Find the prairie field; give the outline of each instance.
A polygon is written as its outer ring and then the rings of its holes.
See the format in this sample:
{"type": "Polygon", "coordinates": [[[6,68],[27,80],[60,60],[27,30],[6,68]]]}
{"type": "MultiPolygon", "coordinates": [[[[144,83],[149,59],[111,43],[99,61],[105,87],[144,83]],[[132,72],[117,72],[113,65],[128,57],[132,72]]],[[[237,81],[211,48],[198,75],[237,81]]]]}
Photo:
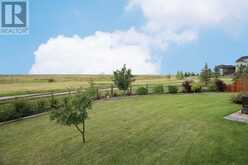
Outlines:
{"type": "MultiPolygon", "coordinates": [[[[54,92],[61,91],[65,91],[69,88],[75,89],[82,87],[88,87],[90,82],[93,81],[96,86],[103,87],[109,87],[112,83],[112,76],[108,75],[26,75],[20,76],[0,76],[0,96],[13,95],[23,94],[36,93],[47,92],[56,91],[54,92]]],[[[136,76],[135,79],[134,85],[157,84],[180,84],[183,80],[178,80],[174,77],[169,79],[164,76],[152,76],[146,75],[148,76],[136,76]]]]}
{"type": "MultiPolygon", "coordinates": [[[[110,84],[112,84],[112,75],[0,75],[0,96],[6,96],[24,94],[38,93],[53,92],[65,91],[69,89],[74,89],[82,87],[89,87],[89,82],[93,81],[96,86],[101,87],[110,87],[110,84]]],[[[170,85],[179,85],[185,80],[177,80],[174,75],[169,78],[167,76],[153,75],[140,75],[135,77],[136,81],[132,85],[147,85],[145,84],[153,85],[157,84],[170,85]]],[[[223,80],[228,83],[231,83],[231,78],[227,77],[223,78],[223,80]]],[[[192,78],[198,81],[198,78],[194,77],[192,78]]]]}

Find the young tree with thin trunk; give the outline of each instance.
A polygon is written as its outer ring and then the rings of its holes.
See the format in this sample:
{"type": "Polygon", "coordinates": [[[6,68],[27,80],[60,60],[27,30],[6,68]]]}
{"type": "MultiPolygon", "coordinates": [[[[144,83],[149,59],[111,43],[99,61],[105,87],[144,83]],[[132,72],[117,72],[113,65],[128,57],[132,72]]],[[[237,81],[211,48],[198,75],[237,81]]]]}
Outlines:
{"type": "Polygon", "coordinates": [[[114,83],[119,89],[124,91],[125,95],[126,94],[128,93],[126,92],[131,85],[132,82],[135,81],[134,77],[131,72],[132,72],[131,69],[127,69],[125,64],[121,70],[118,70],[114,71],[113,75],[113,79],[114,83]]]}
{"type": "Polygon", "coordinates": [[[90,95],[89,94],[78,91],[78,93],[74,96],[69,96],[65,97],[61,105],[56,108],[54,108],[50,115],[50,119],[55,121],[60,124],[68,126],[74,126],[79,133],[81,134],[83,142],[84,143],[86,142],[85,131],[85,121],[88,117],[88,110],[91,109],[92,105],[92,99],[90,95]],[[81,129],[80,124],[82,124],[82,128],[81,129]]]}

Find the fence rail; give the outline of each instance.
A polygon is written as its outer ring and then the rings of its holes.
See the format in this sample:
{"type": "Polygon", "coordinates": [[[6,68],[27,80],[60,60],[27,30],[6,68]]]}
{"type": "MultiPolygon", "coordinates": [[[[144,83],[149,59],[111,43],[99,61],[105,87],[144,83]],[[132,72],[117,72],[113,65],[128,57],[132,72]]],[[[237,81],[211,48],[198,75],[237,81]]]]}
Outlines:
{"type": "MultiPolygon", "coordinates": [[[[75,90],[71,90],[63,92],[57,92],[41,93],[31,94],[12,96],[8,96],[0,97],[0,105],[3,104],[7,104],[17,100],[32,100],[46,98],[53,96],[65,96],[71,94],[75,94],[77,90],[78,89],[73,89],[75,90]]],[[[99,97],[99,98],[108,96],[111,97],[122,95],[123,95],[123,91],[120,90],[112,84],[108,86],[105,85],[100,87],[95,87],[97,91],[97,97],[99,97]]],[[[129,89],[130,94],[135,94],[137,89],[140,87],[144,87],[148,89],[148,93],[152,93],[155,86],[162,85],[164,89],[165,92],[163,93],[168,93],[168,86],[170,85],[158,84],[139,84],[141,85],[134,84],[136,85],[132,85],[129,89]]],[[[176,86],[179,88],[180,91],[181,85],[173,85],[176,86]]]]}

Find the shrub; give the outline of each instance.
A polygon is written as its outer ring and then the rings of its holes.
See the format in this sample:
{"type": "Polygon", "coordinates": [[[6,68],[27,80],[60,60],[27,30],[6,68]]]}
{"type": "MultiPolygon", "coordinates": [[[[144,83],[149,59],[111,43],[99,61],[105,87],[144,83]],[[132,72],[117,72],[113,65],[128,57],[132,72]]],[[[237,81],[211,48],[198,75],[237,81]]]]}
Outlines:
{"type": "Polygon", "coordinates": [[[53,109],[51,108],[57,108],[59,105],[59,100],[54,97],[54,95],[52,95],[50,100],[49,101],[49,108],[53,109]]]}
{"type": "Polygon", "coordinates": [[[25,100],[17,100],[8,104],[0,105],[0,122],[1,122],[18,119],[24,117],[30,116],[36,114],[37,114],[48,111],[52,108],[58,108],[59,106],[59,99],[56,98],[55,99],[53,95],[51,100],[45,99],[41,99],[29,101],[25,100]]]}
{"type": "Polygon", "coordinates": [[[49,105],[47,101],[43,100],[39,100],[36,102],[36,106],[35,113],[39,113],[43,112],[48,111],[49,107],[49,105]]]}
{"type": "Polygon", "coordinates": [[[0,122],[6,121],[14,119],[14,115],[12,114],[16,113],[14,111],[13,105],[9,105],[8,104],[4,105],[1,105],[0,110],[0,122]]]}
{"type": "Polygon", "coordinates": [[[12,120],[17,119],[28,116],[33,115],[35,112],[35,108],[34,104],[29,103],[24,101],[16,101],[13,103],[8,104],[4,105],[1,105],[0,114],[0,122],[12,120]]]}
{"type": "Polygon", "coordinates": [[[192,88],[191,90],[192,86],[192,81],[188,80],[184,81],[182,85],[183,87],[183,92],[188,93],[192,92],[192,88]]]}
{"type": "Polygon", "coordinates": [[[214,92],[218,90],[217,89],[216,86],[214,82],[210,82],[212,83],[209,83],[207,87],[208,87],[208,91],[214,92]]]}
{"type": "Polygon", "coordinates": [[[163,85],[158,85],[153,88],[153,93],[160,94],[164,93],[164,89],[163,85]]]}
{"type": "Polygon", "coordinates": [[[55,79],[51,78],[47,80],[49,81],[47,82],[51,83],[55,82],[55,79]]]}
{"type": "Polygon", "coordinates": [[[212,81],[208,84],[208,91],[212,91],[213,92],[217,91],[220,92],[224,92],[226,89],[226,85],[223,81],[219,79],[216,79],[212,81]]]}
{"type": "Polygon", "coordinates": [[[168,92],[172,94],[177,93],[178,92],[178,88],[179,87],[170,85],[169,87],[168,85],[168,92]]]}
{"type": "Polygon", "coordinates": [[[30,103],[24,100],[22,100],[14,102],[14,114],[13,114],[15,117],[16,118],[28,116],[34,114],[34,108],[33,104],[30,103]]]}
{"type": "Polygon", "coordinates": [[[246,95],[247,97],[248,93],[238,93],[240,94],[236,94],[231,97],[231,101],[236,104],[242,104],[242,97],[246,95]]]}
{"type": "Polygon", "coordinates": [[[144,87],[140,87],[136,90],[136,94],[139,95],[147,95],[148,93],[148,89],[144,87]]]}
{"type": "Polygon", "coordinates": [[[193,83],[191,89],[193,92],[197,93],[201,92],[202,88],[200,84],[198,83],[193,83]]]}
{"type": "Polygon", "coordinates": [[[216,90],[220,92],[224,92],[226,88],[226,84],[221,80],[220,79],[216,79],[215,78],[214,83],[216,87],[216,90]]]}
{"type": "Polygon", "coordinates": [[[99,89],[97,89],[93,86],[90,87],[85,90],[85,91],[89,96],[93,98],[97,98],[97,90],[99,89]]]}

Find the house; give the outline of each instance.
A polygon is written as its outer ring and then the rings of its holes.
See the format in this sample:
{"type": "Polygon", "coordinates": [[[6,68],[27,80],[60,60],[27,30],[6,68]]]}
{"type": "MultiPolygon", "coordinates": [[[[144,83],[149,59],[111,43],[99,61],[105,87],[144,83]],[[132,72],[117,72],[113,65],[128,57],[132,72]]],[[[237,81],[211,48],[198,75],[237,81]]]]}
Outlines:
{"type": "Polygon", "coordinates": [[[248,56],[242,56],[244,57],[240,57],[237,61],[236,59],[236,73],[240,68],[240,67],[244,66],[248,66],[248,56]]]}
{"type": "Polygon", "coordinates": [[[240,67],[244,66],[248,66],[248,56],[243,56],[236,60],[236,62],[235,66],[233,65],[220,65],[216,66],[215,70],[216,69],[219,72],[221,76],[226,76],[235,74],[235,72],[238,72],[240,68],[240,67]]]}
{"type": "Polygon", "coordinates": [[[233,75],[235,73],[236,67],[232,65],[219,65],[217,66],[216,67],[216,68],[220,74],[222,76],[233,75]]]}

